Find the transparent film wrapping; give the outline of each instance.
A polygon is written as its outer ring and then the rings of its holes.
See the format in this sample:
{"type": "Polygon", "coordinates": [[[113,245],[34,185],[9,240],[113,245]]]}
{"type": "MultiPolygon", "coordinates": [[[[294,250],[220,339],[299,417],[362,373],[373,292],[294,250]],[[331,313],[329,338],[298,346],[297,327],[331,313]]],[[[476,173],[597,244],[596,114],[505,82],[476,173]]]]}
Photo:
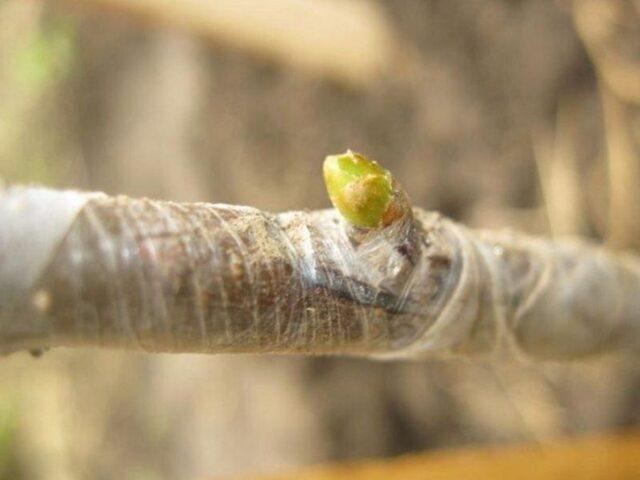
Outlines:
{"type": "Polygon", "coordinates": [[[504,355],[535,359],[569,359],[606,351],[638,347],[640,335],[640,271],[636,257],[617,256],[597,247],[574,243],[550,242],[515,234],[471,231],[441,216],[418,210],[384,229],[364,231],[348,227],[335,211],[294,212],[272,215],[252,208],[203,203],[187,204],[25,188],[19,194],[22,204],[19,215],[9,208],[16,194],[5,194],[0,202],[2,261],[0,271],[3,298],[0,332],[5,351],[60,345],[87,345],[175,352],[255,352],[365,355],[381,358],[418,358],[457,355],[504,355]]]}

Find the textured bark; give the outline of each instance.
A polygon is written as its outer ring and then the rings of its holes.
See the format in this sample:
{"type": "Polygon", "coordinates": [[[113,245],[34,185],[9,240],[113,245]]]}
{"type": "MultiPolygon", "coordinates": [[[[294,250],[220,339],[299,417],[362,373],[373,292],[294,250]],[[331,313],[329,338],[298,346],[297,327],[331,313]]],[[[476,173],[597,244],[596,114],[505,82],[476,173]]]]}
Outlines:
{"type": "Polygon", "coordinates": [[[439,215],[415,209],[413,218],[367,235],[350,230],[334,211],[292,212],[274,215],[246,207],[205,204],[183,204],[97,195],[75,194],[76,214],[61,216],[63,234],[46,236],[48,245],[28,239],[47,235],[38,225],[54,222],[65,201],[40,203],[43,190],[51,199],[71,195],[48,190],[13,187],[0,196],[0,286],[0,344],[5,352],[59,346],[88,345],[172,352],[224,352],[327,353],[410,358],[456,354],[506,355],[539,359],[568,359],[608,351],[637,350],[640,345],[640,263],[636,257],[617,255],[596,247],[574,243],[554,243],[513,233],[473,232],[439,215]],[[50,256],[27,281],[6,265],[23,262],[28,267],[44,247],[50,256]]]}

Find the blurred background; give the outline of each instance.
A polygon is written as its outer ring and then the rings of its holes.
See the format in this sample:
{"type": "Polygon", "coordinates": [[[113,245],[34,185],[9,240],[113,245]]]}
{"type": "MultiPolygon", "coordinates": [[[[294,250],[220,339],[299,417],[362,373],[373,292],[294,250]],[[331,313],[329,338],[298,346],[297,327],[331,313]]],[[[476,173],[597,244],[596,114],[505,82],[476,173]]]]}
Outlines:
{"type": "MultiPolygon", "coordinates": [[[[178,200],[246,204],[270,211],[329,207],[320,174],[323,156],[350,148],[373,157],[392,170],[418,206],[438,210],[473,227],[511,228],[542,235],[581,235],[627,250],[640,248],[640,0],[180,0],[0,0],[0,176],[6,180],[178,200]]],[[[446,447],[532,441],[640,426],[640,366],[635,358],[610,357],[572,364],[499,365],[483,361],[388,363],[339,358],[176,355],[154,355],[94,350],[55,350],[38,359],[20,353],[0,360],[0,479],[112,479],[153,480],[208,477],[251,472],[277,472],[322,462],[389,456],[446,447]]]]}

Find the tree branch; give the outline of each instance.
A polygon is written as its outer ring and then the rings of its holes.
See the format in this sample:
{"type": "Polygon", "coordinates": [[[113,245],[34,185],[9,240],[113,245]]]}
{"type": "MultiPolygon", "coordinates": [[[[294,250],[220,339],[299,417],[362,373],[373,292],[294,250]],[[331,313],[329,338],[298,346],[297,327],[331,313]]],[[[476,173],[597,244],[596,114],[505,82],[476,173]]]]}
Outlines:
{"type": "Polygon", "coordinates": [[[439,215],[416,209],[400,229],[396,223],[357,237],[336,211],[291,212],[274,215],[246,207],[205,204],[185,204],[13,186],[0,196],[0,346],[4,352],[59,346],[86,345],[171,352],[262,352],[323,354],[327,353],[405,358],[455,354],[505,354],[539,359],[569,359],[605,351],[634,350],[640,346],[640,263],[636,257],[617,255],[593,246],[552,242],[512,233],[473,232],[439,215]]]}

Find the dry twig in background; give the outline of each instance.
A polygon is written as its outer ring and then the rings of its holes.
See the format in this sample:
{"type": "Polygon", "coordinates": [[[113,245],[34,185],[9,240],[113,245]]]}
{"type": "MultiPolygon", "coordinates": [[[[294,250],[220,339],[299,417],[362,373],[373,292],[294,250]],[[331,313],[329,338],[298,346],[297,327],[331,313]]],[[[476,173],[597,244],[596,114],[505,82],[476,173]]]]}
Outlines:
{"type": "Polygon", "coordinates": [[[381,460],[349,464],[314,467],[288,474],[272,475],[257,475],[237,477],[237,480],[344,480],[385,480],[389,478],[402,478],[406,480],[422,480],[426,478],[437,480],[483,480],[499,478],[516,478],[524,480],[558,479],[556,478],[603,480],[613,478],[633,478],[637,473],[640,461],[637,455],[640,440],[636,435],[593,436],[571,441],[546,442],[541,444],[454,451],[433,452],[419,455],[410,455],[386,461],[381,460]],[[533,464],[537,465],[535,469],[529,468],[533,464]]]}
{"type": "Polygon", "coordinates": [[[609,228],[608,241],[612,246],[637,249],[640,232],[640,162],[640,131],[637,127],[640,123],[640,48],[637,40],[640,33],[640,2],[636,0],[581,0],[574,3],[574,18],[577,30],[591,58],[600,79],[600,91],[606,136],[606,154],[609,178],[609,228]]]}
{"type": "Polygon", "coordinates": [[[251,0],[183,0],[179,2],[172,0],[64,0],[68,3],[104,8],[130,16],[136,16],[168,25],[180,27],[218,42],[262,55],[281,63],[322,75],[355,86],[361,86],[369,83],[381,73],[388,71],[394,56],[398,54],[393,36],[379,7],[371,2],[326,0],[310,2],[297,0],[281,0],[266,2],[251,0]]]}

